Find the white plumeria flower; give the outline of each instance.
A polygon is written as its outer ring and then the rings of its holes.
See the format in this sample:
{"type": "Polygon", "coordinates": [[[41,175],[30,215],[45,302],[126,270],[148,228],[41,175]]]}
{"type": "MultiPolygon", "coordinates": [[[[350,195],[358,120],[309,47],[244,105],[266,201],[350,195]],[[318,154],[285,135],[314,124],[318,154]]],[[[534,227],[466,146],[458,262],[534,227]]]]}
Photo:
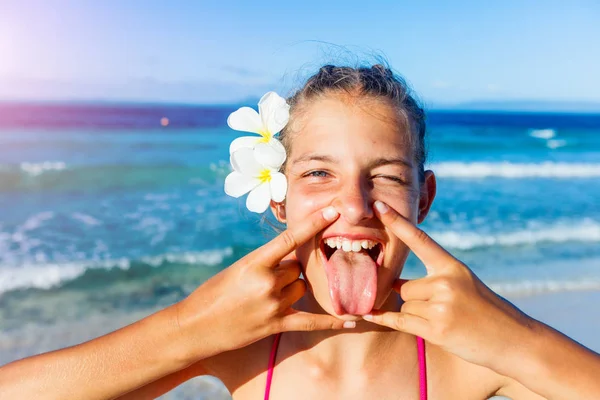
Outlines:
{"type": "Polygon", "coordinates": [[[287,181],[285,175],[279,171],[283,162],[279,162],[277,158],[277,152],[271,149],[264,149],[260,150],[243,147],[235,151],[231,156],[231,164],[234,170],[225,178],[225,193],[231,196],[237,198],[249,192],[246,202],[246,206],[251,212],[262,213],[268,209],[271,200],[278,202],[283,201],[286,195],[287,187],[287,181]]]}
{"type": "Polygon", "coordinates": [[[265,94],[260,100],[258,104],[259,113],[249,107],[243,107],[230,114],[227,121],[229,127],[235,130],[256,133],[261,136],[247,136],[238,138],[233,141],[230,146],[230,155],[241,148],[271,147],[282,158],[281,163],[285,162],[285,150],[281,142],[273,137],[285,127],[289,120],[289,111],[290,107],[283,98],[276,93],[271,91],[265,94]]]}

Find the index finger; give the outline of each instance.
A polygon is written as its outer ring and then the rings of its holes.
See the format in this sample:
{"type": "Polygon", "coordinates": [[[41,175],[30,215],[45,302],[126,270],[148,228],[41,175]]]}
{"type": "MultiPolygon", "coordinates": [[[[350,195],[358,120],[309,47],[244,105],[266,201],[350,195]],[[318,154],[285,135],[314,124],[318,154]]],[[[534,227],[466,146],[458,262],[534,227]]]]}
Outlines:
{"type": "Polygon", "coordinates": [[[406,244],[425,265],[429,272],[434,272],[436,268],[442,263],[456,260],[453,256],[437,243],[422,230],[381,201],[376,201],[374,205],[378,216],[382,223],[389,228],[400,240],[406,244]]]}
{"type": "Polygon", "coordinates": [[[298,247],[315,236],[319,232],[329,225],[338,218],[339,214],[332,205],[312,214],[307,220],[292,229],[287,229],[272,240],[258,249],[251,253],[252,260],[271,266],[278,264],[281,260],[298,247]]]}

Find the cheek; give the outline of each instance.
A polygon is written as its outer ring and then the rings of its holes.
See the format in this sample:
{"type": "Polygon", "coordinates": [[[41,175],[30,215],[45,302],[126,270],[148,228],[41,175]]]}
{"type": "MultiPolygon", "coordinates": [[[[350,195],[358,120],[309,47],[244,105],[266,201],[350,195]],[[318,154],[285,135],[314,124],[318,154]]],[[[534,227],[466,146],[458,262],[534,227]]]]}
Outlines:
{"type": "MultiPolygon", "coordinates": [[[[286,198],[286,213],[287,227],[292,228],[306,221],[308,216],[329,205],[333,198],[331,194],[327,194],[322,191],[320,193],[308,187],[300,185],[290,185],[286,198]]],[[[302,266],[306,266],[314,246],[313,240],[299,246],[296,251],[296,255],[302,266]]]]}
{"type": "Polygon", "coordinates": [[[418,205],[419,202],[418,191],[414,190],[407,189],[403,190],[375,190],[373,193],[374,200],[379,200],[384,202],[401,215],[415,223],[417,218],[419,206],[418,205]]]}
{"type": "Polygon", "coordinates": [[[329,205],[333,199],[333,195],[329,192],[319,191],[307,186],[295,185],[289,188],[286,201],[286,211],[288,224],[304,220],[309,215],[329,205]]]}

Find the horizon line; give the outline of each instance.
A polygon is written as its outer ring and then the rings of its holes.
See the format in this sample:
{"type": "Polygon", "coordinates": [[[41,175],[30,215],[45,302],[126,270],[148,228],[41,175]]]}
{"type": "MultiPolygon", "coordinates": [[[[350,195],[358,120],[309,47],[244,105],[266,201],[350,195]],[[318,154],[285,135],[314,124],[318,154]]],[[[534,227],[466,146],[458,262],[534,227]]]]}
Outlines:
{"type": "MultiPolygon", "coordinates": [[[[428,111],[465,111],[478,112],[539,113],[600,114],[600,101],[572,100],[546,100],[524,99],[500,100],[487,100],[483,99],[455,102],[430,102],[422,101],[423,108],[428,111]]],[[[100,99],[6,99],[0,98],[0,105],[36,105],[40,106],[65,105],[76,106],[80,105],[117,106],[148,106],[189,107],[233,107],[246,106],[250,103],[257,103],[259,97],[251,97],[229,102],[201,102],[160,100],[100,99]]]]}

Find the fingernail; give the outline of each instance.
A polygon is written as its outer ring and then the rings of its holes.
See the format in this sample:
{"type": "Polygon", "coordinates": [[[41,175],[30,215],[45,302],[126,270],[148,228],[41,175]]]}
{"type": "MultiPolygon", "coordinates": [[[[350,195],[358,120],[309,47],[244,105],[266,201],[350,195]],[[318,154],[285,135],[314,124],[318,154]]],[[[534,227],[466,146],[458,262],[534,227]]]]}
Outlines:
{"type": "Polygon", "coordinates": [[[363,320],[364,319],[368,321],[372,321],[373,319],[373,315],[369,314],[367,314],[363,316],[363,320]]]}
{"type": "Polygon", "coordinates": [[[375,208],[382,214],[386,213],[389,209],[389,207],[384,203],[378,200],[374,203],[375,208]]]}
{"type": "Polygon", "coordinates": [[[343,324],[343,328],[355,328],[356,326],[356,322],[354,321],[345,321],[343,324]]]}
{"type": "Polygon", "coordinates": [[[333,206],[330,206],[324,209],[323,208],[322,214],[325,220],[330,221],[331,221],[338,217],[339,213],[337,211],[333,206]]]}

